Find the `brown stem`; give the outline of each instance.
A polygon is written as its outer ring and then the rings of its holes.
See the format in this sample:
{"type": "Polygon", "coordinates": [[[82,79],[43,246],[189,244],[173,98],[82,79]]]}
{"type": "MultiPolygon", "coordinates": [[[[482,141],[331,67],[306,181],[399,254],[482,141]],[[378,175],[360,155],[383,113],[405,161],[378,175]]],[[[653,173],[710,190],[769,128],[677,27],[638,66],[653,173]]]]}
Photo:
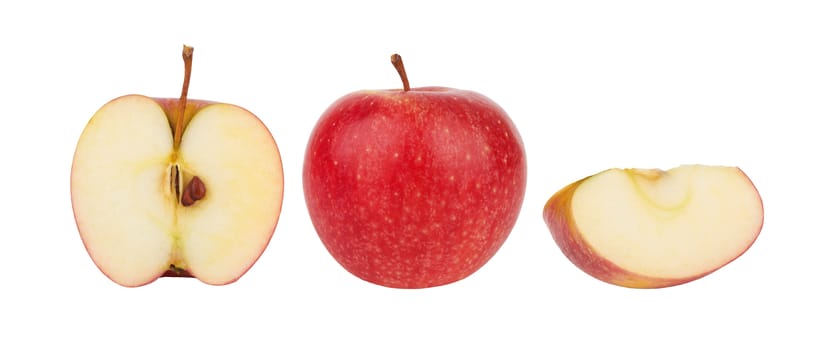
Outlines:
{"type": "Polygon", "coordinates": [[[409,91],[410,89],[409,83],[401,56],[396,53],[391,56],[391,61],[393,65],[397,71],[401,79],[403,84],[403,88],[405,92],[409,91]]]}
{"type": "Polygon", "coordinates": [[[193,52],[193,47],[185,45],[183,47],[182,55],[184,63],[184,78],[183,85],[178,107],[178,112],[174,136],[174,147],[176,150],[179,146],[184,127],[184,118],[186,110],[188,89],[191,77],[191,72],[193,52]]]}

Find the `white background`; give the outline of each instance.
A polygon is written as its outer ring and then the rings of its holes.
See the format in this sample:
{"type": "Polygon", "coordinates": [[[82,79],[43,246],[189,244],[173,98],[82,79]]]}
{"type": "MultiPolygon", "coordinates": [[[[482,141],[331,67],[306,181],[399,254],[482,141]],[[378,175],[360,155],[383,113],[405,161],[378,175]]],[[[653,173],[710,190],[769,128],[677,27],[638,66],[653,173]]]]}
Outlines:
{"type": "Polygon", "coordinates": [[[0,233],[0,349],[75,346],[100,349],[297,348],[409,349],[520,348],[608,348],[687,349],[714,348],[811,349],[812,342],[811,233],[811,113],[813,109],[813,7],[806,1],[562,1],[556,2],[300,1],[293,5],[232,1],[152,1],[92,3],[69,1],[0,6],[0,78],[3,223],[0,233]],[[401,87],[388,56],[401,53],[413,86],[438,85],[479,91],[497,101],[512,117],[524,140],[529,164],[526,199],[514,231],[498,254],[477,273],[455,284],[424,290],[394,290],[366,283],[345,272],[325,251],[310,223],[301,188],[301,163],[310,129],[327,106],[342,95],[359,89],[401,87]],[[192,279],[165,279],[131,290],[114,284],[98,271],[83,248],[72,215],[68,182],[73,152],[80,133],[93,113],[111,98],[130,93],[176,98],[182,80],[181,44],[196,47],[190,97],[238,104],[256,113],[276,137],[285,165],[285,198],[279,226],[264,255],[244,277],[230,286],[211,287],[192,279]],[[760,238],[741,258],[699,281],[663,290],[632,290],[604,284],[577,270],[555,247],[540,212],[553,192],[579,178],[612,167],[669,168],[686,162],[739,166],[753,179],[765,203],[765,223],[760,238]]]}

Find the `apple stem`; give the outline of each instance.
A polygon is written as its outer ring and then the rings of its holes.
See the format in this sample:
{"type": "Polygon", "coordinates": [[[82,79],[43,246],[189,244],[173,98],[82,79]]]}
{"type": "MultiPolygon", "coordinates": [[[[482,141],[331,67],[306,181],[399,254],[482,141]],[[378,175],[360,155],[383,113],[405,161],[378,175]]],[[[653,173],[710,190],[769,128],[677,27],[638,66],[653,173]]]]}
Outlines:
{"type": "Polygon", "coordinates": [[[179,146],[184,127],[185,114],[187,102],[187,97],[189,85],[191,77],[191,72],[193,52],[194,48],[183,44],[182,56],[184,63],[184,80],[181,95],[179,101],[178,112],[174,136],[174,146],[177,150],[179,146]]]}
{"type": "Polygon", "coordinates": [[[402,81],[404,91],[406,92],[410,91],[410,87],[406,72],[404,66],[403,61],[400,55],[396,53],[391,56],[391,61],[393,65],[397,71],[402,81]]]}

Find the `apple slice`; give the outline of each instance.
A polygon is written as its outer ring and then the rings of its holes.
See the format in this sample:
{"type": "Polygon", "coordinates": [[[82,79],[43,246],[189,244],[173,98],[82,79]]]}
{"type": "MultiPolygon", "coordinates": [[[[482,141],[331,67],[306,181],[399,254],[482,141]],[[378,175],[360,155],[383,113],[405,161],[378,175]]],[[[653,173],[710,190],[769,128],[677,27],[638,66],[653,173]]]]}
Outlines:
{"type": "Polygon", "coordinates": [[[763,220],[763,209],[761,197],[750,179],[737,167],[697,165],[683,165],[667,171],[652,169],[609,169],[571,184],[553,195],[544,207],[544,218],[555,241],[567,258],[579,268],[596,278],[609,283],[630,288],[657,288],[673,286],[698,279],[722,267],[740,256],[752,245],[761,231],[763,220]]]}
{"type": "Polygon", "coordinates": [[[283,175],[280,155],[274,139],[263,123],[249,111],[234,105],[186,99],[191,68],[192,47],[184,47],[184,58],[186,65],[185,80],[181,99],[156,99],[138,95],[123,96],[110,101],[95,113],[80,136],[74,157],[71,176],[71,197],[78,230],[89,255],[101,271],[116,283],[131,287],[145,285],[162,276],[195,277],[207,284],[220,285],[234,282],[250,268],[263,252],[273,234],[280,213],[283,190],[283,175]]]}

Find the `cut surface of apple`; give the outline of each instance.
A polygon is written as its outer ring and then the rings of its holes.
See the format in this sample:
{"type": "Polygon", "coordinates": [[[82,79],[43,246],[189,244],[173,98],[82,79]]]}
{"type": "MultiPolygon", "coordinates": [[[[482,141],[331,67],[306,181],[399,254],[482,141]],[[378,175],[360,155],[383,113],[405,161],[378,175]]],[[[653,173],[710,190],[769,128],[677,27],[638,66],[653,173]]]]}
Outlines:
{"type": "Polygon", "coordinates": [[[95,113],[81,135],[75,152],[71,178],[71,194],[76,222],[83,242],[93,261],[105,275],[117,283],[126,286],[141,286],[163,276],[193,276],[208,284],[219,285],[230,283],[242,276],[262,254],[274,231],[280,213],[283,190],[283,176],[280,156],[273,137],[263,123],[249,111],[233,105],[203,101],[189,101],[181,137],[175,146],[171,121],[177,104],[175,100],[151,98],[139,95],[127,95],[112,100],[95,113]]]}
{"type": "Polygon", "coordinates": [[[568,258],[577,266],[589,274],[606,282],[627,287],[644,288],[664,287],[685,283],[707,275],[734,260],[748,249],[760,233],[763,221],[763,210],[761,197],[750,179],[738,167],[696,165],[684,165],[665,171],[654,169],[610,169],[571,184],[550,198],[544,210],[544,217],[556,242],[568,258]]]}

